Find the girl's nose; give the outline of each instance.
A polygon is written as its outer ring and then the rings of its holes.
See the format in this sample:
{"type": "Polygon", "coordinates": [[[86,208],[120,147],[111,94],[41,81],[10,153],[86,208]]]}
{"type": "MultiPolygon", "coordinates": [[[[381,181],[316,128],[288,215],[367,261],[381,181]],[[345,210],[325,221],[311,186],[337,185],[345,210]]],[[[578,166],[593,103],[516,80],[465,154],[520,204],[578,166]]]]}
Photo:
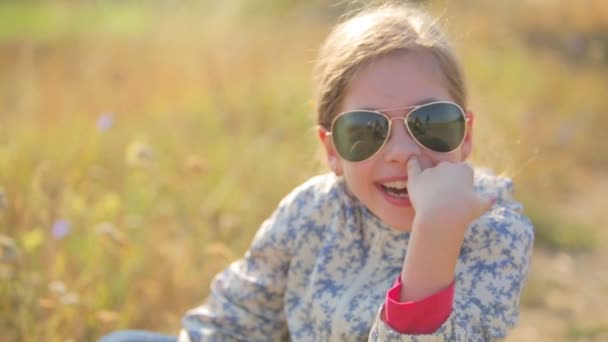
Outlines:
{"type": "Polygon", "coordinates": [[[390,162],[407,163],[407,160],[413,155],[420,156],[421,152],[421,148],[413,139],[410,135],[405,125],[403,118],[398,117],[392,119],[391,132],[389,132],[389,138],[384,149],[384,157],[385,161],[390,162]]]}

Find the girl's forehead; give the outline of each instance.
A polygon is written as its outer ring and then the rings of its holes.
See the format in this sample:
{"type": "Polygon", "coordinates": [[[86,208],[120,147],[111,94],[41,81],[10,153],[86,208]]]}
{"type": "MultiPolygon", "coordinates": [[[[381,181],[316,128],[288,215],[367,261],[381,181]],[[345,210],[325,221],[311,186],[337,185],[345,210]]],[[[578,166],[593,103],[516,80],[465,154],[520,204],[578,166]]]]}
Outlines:
{"type": "Polygon", "coordinates": [[[452,101],[445,79],[433,57],[429,54],[409,52],[403,52],[398,54],[392,54],[378,58],[361,69],[351,80],[345,92],[341,106],[341,111],[356,109],[387,109],[407,107],[440,100],[452,101]]]}

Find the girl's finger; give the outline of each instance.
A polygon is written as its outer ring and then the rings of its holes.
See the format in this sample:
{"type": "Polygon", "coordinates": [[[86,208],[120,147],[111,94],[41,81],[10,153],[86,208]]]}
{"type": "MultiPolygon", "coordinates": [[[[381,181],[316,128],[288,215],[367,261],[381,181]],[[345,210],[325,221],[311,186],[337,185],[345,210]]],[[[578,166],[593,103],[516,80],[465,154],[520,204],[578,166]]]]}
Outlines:
{"type": "Polygon", "coordinates": [[[407,165],[408,178],[412,179],[419,175],[421,173],[421,169],[418,161],[416,156],[413,156],[409,158],[407,165]]]}

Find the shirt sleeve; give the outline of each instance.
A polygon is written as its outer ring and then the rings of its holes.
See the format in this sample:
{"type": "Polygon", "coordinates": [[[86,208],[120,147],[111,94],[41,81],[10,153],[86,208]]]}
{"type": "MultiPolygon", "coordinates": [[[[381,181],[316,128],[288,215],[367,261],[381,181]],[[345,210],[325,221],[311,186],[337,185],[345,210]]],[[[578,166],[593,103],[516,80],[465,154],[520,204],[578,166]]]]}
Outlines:
{"type": "Polygon", "coordinates": [[[210,294],[204,304],[187,312],[182,321],[182,328],[178,341],[182,342],[209,341],[281,341],[287,339],[288,333],[283,306],[283,300],[293,241],[289,227],[289,209],[280,206],[271,217],[262,224],[244,258],[233,263],[212,280],[210,294]]]}
{"type": "Polygon", "coordinates": [[[534,236],[532,226],[528,218],[508,206],[495,205],[493,209],[471,224],[467,233],[457,264],[453,307],[449,316],[435,331],[418,334],[398,331],[382,319],[383,308],[380,309],[369,335],[369,341],[387,341],[391,342],[412,341],[422,342],[431,341],[497,341],[505,338],[509,330],[516,324],[519,314],[519,303],[521,292],[526,280],[531,259],[534,236]]]}
{"type": "Polygon", "coordinates": [[[384,308],[384,321],[393,329],[403,334],[426,334],[431,333],[437,330],[449,316],[451,312],[454,294],[454,282],[445,288],[429,296],[418,301],[400,302],[400,297],[402,286],[400,278],[398,276],[394,286],[387,292],[387,296],[384,308]]]}

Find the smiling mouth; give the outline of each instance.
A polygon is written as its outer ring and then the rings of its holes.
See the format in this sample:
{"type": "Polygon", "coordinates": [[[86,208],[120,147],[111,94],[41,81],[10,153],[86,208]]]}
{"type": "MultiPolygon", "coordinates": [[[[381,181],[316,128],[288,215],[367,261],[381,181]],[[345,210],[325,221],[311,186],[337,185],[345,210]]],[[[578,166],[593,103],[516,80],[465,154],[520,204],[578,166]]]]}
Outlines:
{"type": "Polygon", "coordinates": [[[386,193],[394,197],[400,198],[404,198],[408,196],[407,183],[407,181],[395,181],[391,182],[381,183],[380,186],[386,193]]]}

